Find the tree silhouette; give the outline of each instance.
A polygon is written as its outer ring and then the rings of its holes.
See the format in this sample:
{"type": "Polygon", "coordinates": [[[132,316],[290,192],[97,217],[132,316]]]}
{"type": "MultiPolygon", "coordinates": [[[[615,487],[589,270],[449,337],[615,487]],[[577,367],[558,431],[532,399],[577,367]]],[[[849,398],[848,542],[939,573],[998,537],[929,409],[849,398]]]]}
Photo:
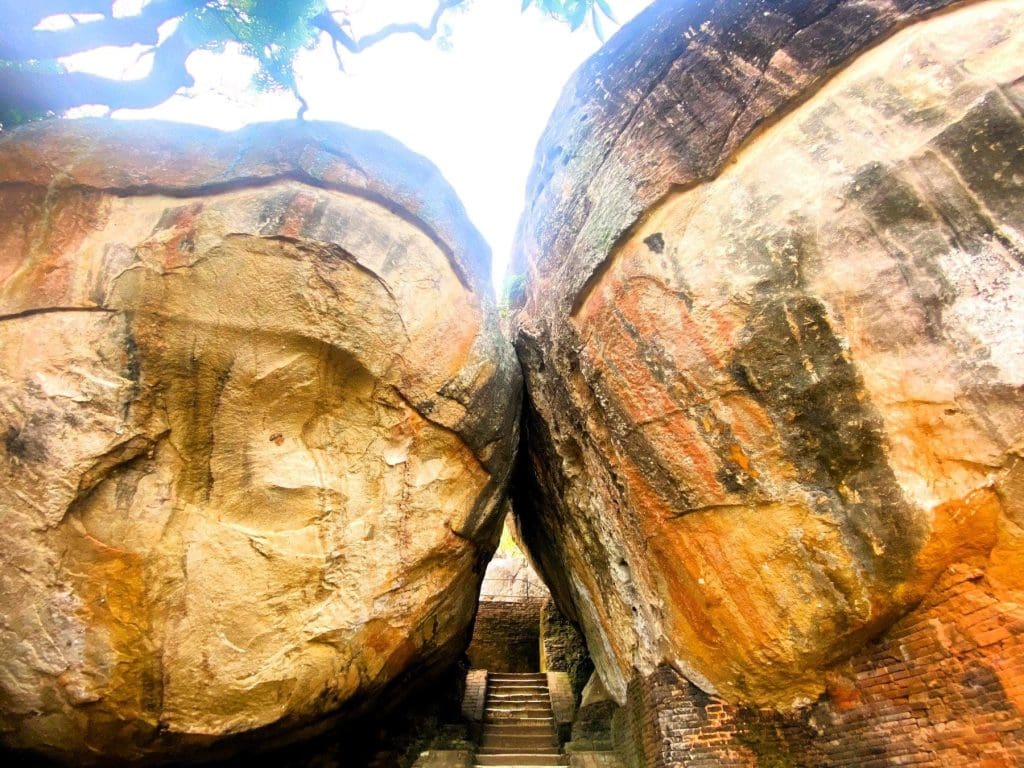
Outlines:
{"type": "MultiPolygon", "coordinates": [[[[340,67],[346,55],[357,54],[395,35],[414,35],[428,41],[438,35],[445,13],[470,4],[473,0],[438,0],[428,22],[394,21],[367,35],[355,35],[345,3],[309,0],[151,0],[127,16],[114,0],[0,0],[0,127],[59,114],[81,105],[102,105],[110,109],[154,107],[195,82],[185,66],[189,55],[198,50],[220,50],[234,42],[260,65],[255,79],[261,88],[287,88],[300,100],[299,117],[308,107],[297,86],[294,67],[297,54],[327,38],[334,48],[340,67]],[[138,80],[117,80],[65,69],[59,59],[103,46],[128,46],[142,44],[152,56],[151,71],[138,80]]],[[[601,17],[613,18],[607,0],[522,0],[522,11],[533,7],[576,30],[590,17],[599,36],[601,17]]]]}

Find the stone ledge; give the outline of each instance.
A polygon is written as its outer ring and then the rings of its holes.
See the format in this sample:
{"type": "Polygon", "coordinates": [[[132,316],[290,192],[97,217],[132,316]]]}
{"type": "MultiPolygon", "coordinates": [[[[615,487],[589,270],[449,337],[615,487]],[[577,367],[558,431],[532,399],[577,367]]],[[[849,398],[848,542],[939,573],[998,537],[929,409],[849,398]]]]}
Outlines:
{"type": "Polygon", "coordinates": [[[467,674],[465,692],[463,699],[461,711],[464,718],[472,723],[483,722],[487,688],[487,670],[481,669],[472,669],[467,674]]]}
{"type": "Polygon", "coordinates": [[[570,768],[624,768],[624,765],[614,752],[578,752],[569,754],[569,764],[570,768]]]}
{"type": "MultiPolygon", "coordinates": [[[[412,768],[469,768],[472,764],[472,752],[468,750],[429,750],[421,753],[412,768]]],[[[596,767],[604,764],[592,764],[596,767]]]]}
{"type": "Polygon", "coordinates": [[[575,715],[575,698],[567,672],[547,671],[549,694],[554,718],[560,743],[566,742],[570,737],[572,725],[575,715]]]}

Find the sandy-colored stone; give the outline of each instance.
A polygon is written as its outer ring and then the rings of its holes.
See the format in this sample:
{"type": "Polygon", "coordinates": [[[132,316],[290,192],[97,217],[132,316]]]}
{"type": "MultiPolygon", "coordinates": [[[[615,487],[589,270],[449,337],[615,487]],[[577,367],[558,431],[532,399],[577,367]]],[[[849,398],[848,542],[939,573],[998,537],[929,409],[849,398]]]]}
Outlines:
{"type": "Polygon", "coordinates": [[[785,706],[811,700],[824,689],[825,671],[916,603],[945,568],[961,559],[990,563],[987,574],[1007,600],[1020,602],[1024,561],[1018,492],[1024,429],[1024,2],[991,0],[926,13],[946,3],[655,3],[569,86],[538,153],[531,200],[520,229],[519,262],[527,284],[515,322],[527,379],[529,462],[517,508],[525,541],[561,607],[580,621],[604,684],[621,703],[629,677],[669,662],[702,688],[736,701],[785,706]]]}
{"type": "Polygon", "coordinates": [[[385,137],[330,125],[264,124],[231,135],[184,126],[93,121],[29,126],[0,140],[0,510],[5,531],[0,548],[0,732],[9,746],[34,748],[68,761],[163,758],[259,729],[261,739],[335,715],[365,711],[399,676],[448,664],[465,648],[484,564],[498,541],[504,488],[516,439],[519,381],[514,356],[498,330],[487,284],[488,252],[436,169],[385,137]]]}

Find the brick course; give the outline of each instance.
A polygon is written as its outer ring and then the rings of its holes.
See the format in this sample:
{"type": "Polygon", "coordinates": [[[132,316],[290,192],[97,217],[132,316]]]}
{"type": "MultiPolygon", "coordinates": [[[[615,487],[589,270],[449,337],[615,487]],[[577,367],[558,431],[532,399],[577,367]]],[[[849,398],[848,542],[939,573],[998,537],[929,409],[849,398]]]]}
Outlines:
{"type": "Polygon", "coordinates": [[[887,768],[891,766],[1004,768],[1024,765],[1024,601],[1016,602],[987,582],[981,569],[959,564],[948,572],[922,604],[833,674],[825,695],[815,704],[791,715],[732,706],[695,688],[669,667],[661,667],[645,679],[634,679],[629,688],[627,705],[615,714],[613,731],[617,748],[630,768],[670,768],[783,768],[790,765],[811,768],[887,768]]]}
{"type": "Polygon", "coordinates": [[[519,599],[507,601],[491,600],[479,603],[472,639],[468,652],[472,669],[484,669],[493,672],[535,672],[540,670],[540,615],[543,599],[519,599]]]}

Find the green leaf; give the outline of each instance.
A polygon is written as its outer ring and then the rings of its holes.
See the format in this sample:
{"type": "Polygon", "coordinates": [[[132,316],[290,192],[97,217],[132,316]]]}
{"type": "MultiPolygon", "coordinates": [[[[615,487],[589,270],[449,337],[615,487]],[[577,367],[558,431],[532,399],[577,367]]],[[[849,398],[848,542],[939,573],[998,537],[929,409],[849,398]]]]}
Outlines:
{"type": "Polygon", "coordinates": [[[592,21],[595,33],[601,42],[606,42],[606,37],[595,6],[591,8],[592,21]]]}
{"type": "Polygon", "coordinates": [[[570,28],[574,31],[580,27],[585,19],[588,8],[586,2],[577,2],[573,8],[567,12],[567,20],[570,24],[570,28]]]}
{"type": "Polygon", "coordinates": [[[600,9],[606,18],[617,24],[618,22],[614,15],[612,10],[607,0],[596,0],[596,4],[600,9]]]}

